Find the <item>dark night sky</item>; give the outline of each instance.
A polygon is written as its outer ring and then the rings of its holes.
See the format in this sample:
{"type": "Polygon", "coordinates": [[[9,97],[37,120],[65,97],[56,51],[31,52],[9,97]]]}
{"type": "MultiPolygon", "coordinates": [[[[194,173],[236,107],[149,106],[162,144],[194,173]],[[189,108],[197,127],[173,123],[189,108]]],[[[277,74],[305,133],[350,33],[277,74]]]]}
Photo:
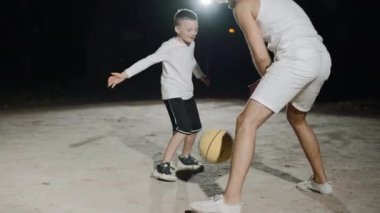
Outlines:
{"type": "MultiPolygon", "coordinates": [[[[155,51],[161,43],[174,35],[172,17],[178,8],[191,8],[199,15],[200,31],[196,43],[196,57],[202,69],[211,78],[212,86],[208,89],[199,82],[195,82],[195,92],[197,97],[246,97],[246,86],[258,77],[250,60],[248,49],[239,29],[235,34],[229,34],[227,30],[230,26],[238,29],[230,11],[226,6],[205,7],[199,4],[197,0],[126,0],[41,0],[37,1],[23,0],[10,0],[0,2],[1,43],[0,48],[0,105],[25,101],[54,100],[74,98],[81,99],[89,98],[103,100],[146,98],[155,99],[161,98],[159,80],[161,65],[157,64],[112,91],[106,88],[106,79],[111,71],[121,71],[138,60],[155,51]]],[[[373,5],[366,1],[340,0],[296,0],[307,12],[316,28],[322,36],[332,56],[333,64],[331,76],[320,94],[319,101],[337,101],[355,99],[379,99],[379,86],[376,75],[379,62],[377,58],[379,46],[375,39],[379,38],[374,26],[378,26],[373,5]]]]}

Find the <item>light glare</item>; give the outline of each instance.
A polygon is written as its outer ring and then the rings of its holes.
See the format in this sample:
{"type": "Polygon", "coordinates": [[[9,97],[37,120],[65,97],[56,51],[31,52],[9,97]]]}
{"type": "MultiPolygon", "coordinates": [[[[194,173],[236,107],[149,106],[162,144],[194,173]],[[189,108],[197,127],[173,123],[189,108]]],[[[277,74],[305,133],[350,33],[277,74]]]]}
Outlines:
{"type": "Polygon", "coordinates": [[[201,3],[205,5],[208,5],[212,3],[212,0],[200,0],[201,3]]]}

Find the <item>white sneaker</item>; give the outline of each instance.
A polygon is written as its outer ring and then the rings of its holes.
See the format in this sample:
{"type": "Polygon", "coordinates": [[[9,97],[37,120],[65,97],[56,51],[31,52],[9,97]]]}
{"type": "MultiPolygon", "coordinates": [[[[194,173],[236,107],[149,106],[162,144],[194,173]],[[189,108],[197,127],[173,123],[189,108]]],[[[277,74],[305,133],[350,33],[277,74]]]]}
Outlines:
{"type": "Polygon", "coordinates": [[[317,183],[313,180],[313,176],[312,175],[309,179],[309,180],[301,182],[297,184],[297,188],[303,191],[312,191],[317,192],[323,194],[330,194],[333,192],[331,182],[327,182],[323,184],[319,184],[317,183]]]}
{"type": "Polygon", "coordinates": [[[206,201],[194,202],[190,204],[191,208],[196,211],[202,213],[240,213],[241,211],[241,204],[232,205],[228,205],[224,203],[223,195],[216,195],[212,197],[211,197],[207,200],[206,201]]]}

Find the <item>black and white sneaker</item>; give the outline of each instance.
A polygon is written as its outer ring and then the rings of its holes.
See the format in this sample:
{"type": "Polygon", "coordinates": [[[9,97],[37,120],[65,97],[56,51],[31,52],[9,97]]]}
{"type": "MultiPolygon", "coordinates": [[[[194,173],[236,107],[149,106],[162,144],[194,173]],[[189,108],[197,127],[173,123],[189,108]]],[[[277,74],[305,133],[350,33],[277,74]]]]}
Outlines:
{"type": "Polygon", "coordinates": [[[204,167],[203,166],[203,165],[198,162],[195,158],[190,155],[188,157],[181,155],[179,155],[177,165],[177,169],[180,170],[194,170],[192,171],[198,170],[204,167]]]}
{"type": "Polygon", "coordinates": [[[171,182],[175,182],[177,179],[175,175],[173,174],[175,170],[173,167],[171,167],[169,162],[165,162],[157,165],[153,173],[152,174],[153,177],[159,180],[161,180],[171,182]]]}

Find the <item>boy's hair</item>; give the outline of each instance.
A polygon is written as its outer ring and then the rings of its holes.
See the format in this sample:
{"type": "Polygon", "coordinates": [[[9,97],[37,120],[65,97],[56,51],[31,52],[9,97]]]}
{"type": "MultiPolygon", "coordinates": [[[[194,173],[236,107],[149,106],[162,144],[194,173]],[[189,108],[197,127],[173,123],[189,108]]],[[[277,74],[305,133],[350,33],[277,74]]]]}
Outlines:
{"type": "Polygon", "coordinates": [[[178,9],[174,16],[174,22],[175,26],[179,25],[179,22],[182,20],[186,20],[184,19],[191,20],[197,20],[197,14],[191,10],[187,9],[178,9]]]}

